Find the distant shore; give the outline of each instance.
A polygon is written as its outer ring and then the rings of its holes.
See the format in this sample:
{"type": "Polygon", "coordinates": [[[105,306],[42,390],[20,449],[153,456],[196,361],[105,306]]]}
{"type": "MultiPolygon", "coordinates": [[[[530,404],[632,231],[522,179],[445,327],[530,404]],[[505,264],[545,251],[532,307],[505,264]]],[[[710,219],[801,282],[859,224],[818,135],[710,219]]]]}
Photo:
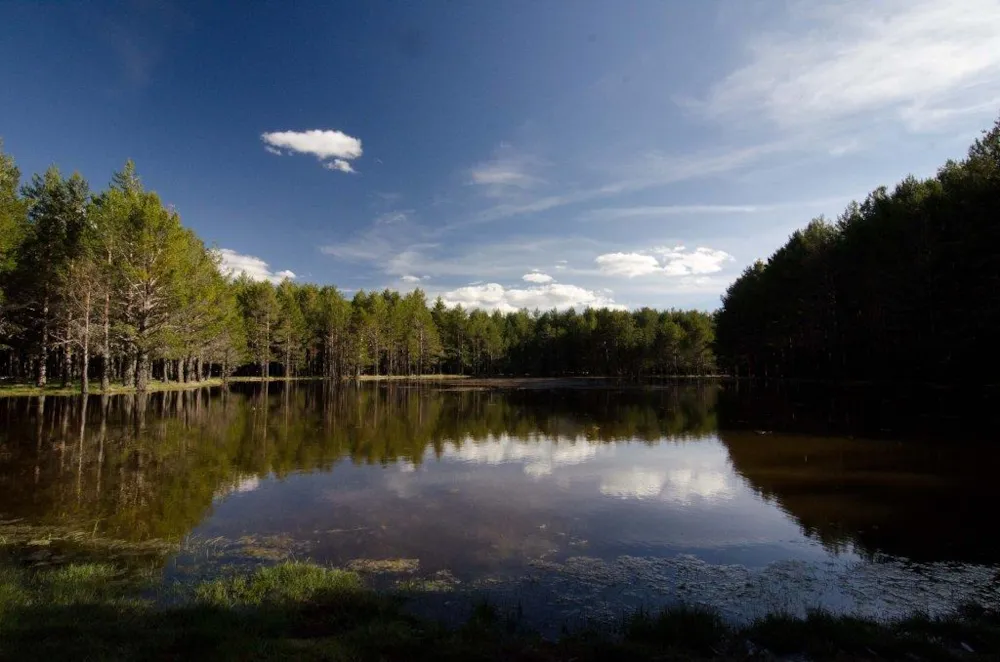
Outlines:
{"type": "MultiPolygon", "coordinates": [[[[580,376],[558,377],[505,376],[481,377],[466,375],[426,374],[422,375],[363,375],[356,379],[347,377],[342,381],[409,383],[432,383],[450,388],[483,390],[490,389],[528,389],[532,390],[640,387],[671,381],[717,380],[727,378],[723,375],[645,377],[639,380],[610,376],[580,376]]],[[[0,382],[0,397],[72,396],[80,394],[80,382],[72,382],[68,385],[52,384],[42,387],[20,382],[6,383],[0,382]]],[[[155,380],[149,382],[147,392],[174,391],[223,386],[226,382],[221,378],[215,377],[199,381],[185,382],[166,382],[155,380]]],[[[228,383],[295,382],[312,382],[323,381],[322,377],[273,377],[235,376],[228,379],[228,383]]],[[[137,393],[136,388],[113,383],[108,391],[101,391],[99,382],[91,381],[89,395],[116,395],[137,393]]]]}
{"type": "MultiPolygon", "coordinates": [[[[0,383],[0,398],[5,397],[53,395],[54,396],[80,395],[80,382],[72,382],[68,385],[50,384],[42,388],[32,384],[22,383],[0,383]]],[[[224,381],[220,378],[211,378],[195,382],[175,382],[149,381],[147,392],[153,392],[187,390],[208,387],[221,386],[224,381]]],[[[124,386],[119,383],[113,383],[107,391],[101,390],[99,381],[91,382],[88,395],[109,395],[134,394],[138,392],[133,386],[124,386]]]]}

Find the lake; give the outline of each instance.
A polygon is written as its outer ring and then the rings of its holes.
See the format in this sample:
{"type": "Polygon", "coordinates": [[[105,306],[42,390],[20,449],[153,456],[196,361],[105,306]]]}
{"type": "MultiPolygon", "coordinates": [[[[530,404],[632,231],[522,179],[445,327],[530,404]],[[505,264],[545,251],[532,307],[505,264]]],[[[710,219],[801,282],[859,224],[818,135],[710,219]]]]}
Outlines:
{"type": "Polygon", "coordinates": [[[417,609],[447,616],[458,603],[486,595],[513,604],[542,626],[577,618],[610,618],[627,608],[683,602],[710,604],[736,619],[778,609],[799,612],[817,606],[872,615],[895,615],[917,610],[938,613],[963,602],[1000,603],[1000,536],[994,524],[1000,449],[969,434],[929,423],[918,415],[893,417],[885,400],[805,397],[803,388],[776,392],[729,383],[675,382],[633,388],[583,381],[584,388],[484,388],[475,382],[434,384],[380,383],[338,387],[302,382],[106,397],[11,398],[0,400],[0,518],[7,526],[60,527],[122,542],[179,542],[158,564],[167,580],[209,576],[229,563],[252,565],[293,557],[362,570],[376,586],[412,591],[417,609]]]}

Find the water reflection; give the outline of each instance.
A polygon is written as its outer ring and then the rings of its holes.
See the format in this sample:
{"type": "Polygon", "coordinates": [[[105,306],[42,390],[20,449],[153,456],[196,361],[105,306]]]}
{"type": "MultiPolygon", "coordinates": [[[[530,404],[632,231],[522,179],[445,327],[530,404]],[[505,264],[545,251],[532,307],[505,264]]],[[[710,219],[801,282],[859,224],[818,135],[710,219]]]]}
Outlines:
{"type": "Polygon", "coordinates": [[[474,575],[584,554],[600,558],[690,553],[707,560],[758,566],[777,560],[869,557],[879,552],[931,561],[955,560],[995,563],[1000,557],[1000,539],[983,520],[994,489],[990,480],[998,452],[988,447],[937,443],[881,442],[719,430],[718,419],[731,420],[754,410],[745,397],[712,385],[612,390],[498,391],[389,385],[349,388],[304,384],[262,390],[259,386],[131,396],[0,400],[0,518],[63,526],[129,540],[206,536],[281,535],[295,540],[314,558],[338,563],[357,558],[417,557],[425,567],[474,575]]]}

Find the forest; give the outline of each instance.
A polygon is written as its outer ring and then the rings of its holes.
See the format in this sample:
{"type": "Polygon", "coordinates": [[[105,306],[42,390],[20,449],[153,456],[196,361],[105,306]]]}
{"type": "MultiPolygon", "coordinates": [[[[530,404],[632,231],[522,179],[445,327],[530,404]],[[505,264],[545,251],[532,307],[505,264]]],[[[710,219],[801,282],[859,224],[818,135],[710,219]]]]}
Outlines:
{"type": "Polygon", "coordinates": [[[113,382],[146,391],[152,380],[195,383],[210,376],[315,377],[338,379],[368,375],[606,375],[628,377],[707,374],[715,370],[712,315],[696,311],[616,310],[487,312],[446,306],[440,298],[429,304],[424,292],[358,291],[349,299],[335,287],[283,281],[277,284],[224,273],[218,253],[182,224],[178,212],[145,187],[131,161],[115,174],[106,190],[95,193],[78,173],[65,178],[55,166],[24,184],[13,158],[0,149],[0,379],[45,386],[48,382],[77,383],[84,394],[93,382],[106,391],[113,382]]]}
{"type": "Polygon", "coordinates": [[[716,313],[716,351],[723,369],[737,376],[820,379],[846,381],[955,383],[967,380],[995,382],[996,336],[1000,321],[1000,121],[973,143],[963,161],[948,161],[934,177],[923,180],[908,176],[891,191],[878,187],[861,204],[853,203],[833,222],[819,217],[797,232],[765,262],[757,260],[725,292],[721,309],[716,313]]]}
{"type": "Polygon", "coordinates": [[[719,370],[737,377],[952,383],[968,378],[992,380],[992,370],[974,370],[975,366],[996,364],[995,332],[1000,326],[1000,121],[972,144],[965,159],[946,163],[932,179],[906,178],[892,190],[879,186],[861,203],[851,203],[836,220],[814,219],[767,259],[754,262],[731,284],[715,314],[696,311],[616,310],[486,312],[428,301],[424,292],[358,291],[350,298],[335,287],[284,281],[277,284],[224,273],[219,253],[182,225],[178,213],[145,188],[130,161],[113,176],[107,189],[94,194],[79,173],[64,178],[55,166],[22,185],[14,159],[0,149],[0,378],[43,386],[50,379],[79,383],[82,393],[96,380],[104,390],[113,382],[146,390],[151,380],[190,382],[213,376],[306,376],[338,379],[362,376],[440,374],[490,376],[602,375],[632,378],[711,374],[719,370]]]}

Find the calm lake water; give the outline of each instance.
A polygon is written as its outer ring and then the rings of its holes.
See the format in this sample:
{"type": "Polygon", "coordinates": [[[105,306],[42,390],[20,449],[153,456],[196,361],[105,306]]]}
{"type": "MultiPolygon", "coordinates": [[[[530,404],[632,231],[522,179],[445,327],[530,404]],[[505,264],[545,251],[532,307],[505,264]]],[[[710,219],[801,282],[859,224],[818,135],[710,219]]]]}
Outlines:
{"type": "Polygon", "coordinates": [[[937,612],[966,601],[998,602],[1000,543],[993,512],[1000,490],[996,477],[1000,448],[963,437],[899,432],[881,418],[890,407],[838,402],[804,410],[786,394],[739,389],[734,385],[678,383],[642,388],[530,389],[485,390],[461,386],[384,384],[334,389],[315,382],[181,392],[89,398],[0,399],[0,521],[73,528],[97,536],[131,541],[172,540],[183,544],[162,563],[166,578],[210,576],[222,563],[265,563],[291,557],[371,571],[375,585],[411,589],[431,612],[485,591],[519,604],[537,620],[611,616],[628,607],[684,601],[710,604],[736,617],[777,609],[800,611],[813,606],[883,615],[919,610],[937,612]],[[848,436],[853,427],[884,437],[848,436]]]}

